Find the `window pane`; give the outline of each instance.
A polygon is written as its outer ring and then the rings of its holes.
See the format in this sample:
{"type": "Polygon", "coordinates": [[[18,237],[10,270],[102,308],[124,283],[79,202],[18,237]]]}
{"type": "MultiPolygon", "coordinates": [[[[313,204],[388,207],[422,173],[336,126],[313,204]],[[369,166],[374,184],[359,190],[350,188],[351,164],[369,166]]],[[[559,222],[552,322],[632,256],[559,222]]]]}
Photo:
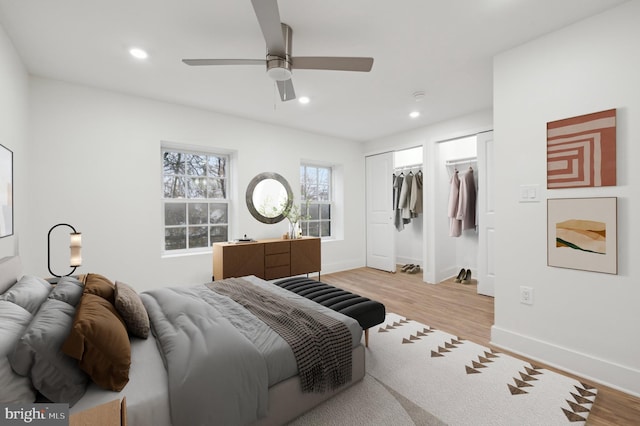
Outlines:
{"type": "Polygon", "coordinates": [[[190,154],[186,154],[186,174],[194,176],[205,176],[206,172],[207,157],[204,155],[190,154]]]}
{"type": "Polygon", "coordinates": [[[224,242],[228,241],[228,227],[226,226],[211,226],[210,229],[210,237],[211,243],[218,242],[224,242]]]}
{"type": "Polygon", "coordinates": [[[191,226],[189,228],[189,248],[195,248],[208,247],[208,226],[199,226],[195,227],[191,226]]]}
{"type": "Polygon", "coordinates": [[[188,216],[190,225],[199,224],[207,224],[208,208],[208,203],[190,203],[188,206],[188,216]]]}
{"type": "Polygon", "coordinates": [[[164,152],[163,157],[163,162],[164,174],[184,174],[184,159],[183,154],[176,152],[164,152]]]}
{"type": "Polygon", "coordinates": [[[186,225],[186,203],[165,203],[165,226],[180,225],[186,225]]]}
{"type": "Polygon", "coordinates": [[[222,223],[228,223],[227,215],[228,213],[228,205],[224,203],[209,203],[209,223],[213,224],[222,223]]]}
{"type": "Polygon", "coordinates": [[[163,196],[166,198],[185,198],[185,181],[183,177],[171,176],[165,176],[163,179],[163,187],[164,185],[163,196]]]}
{"type": "Polygon", "coordinates": [[[331,225],[330,221],[321,221],[320,223],[320,227],[321,235],[319,235],[323,237],[332,235],[331,234],[331,225]]]}
{"type": "Polygon", "coordinates": [[[319,223],[317,222],[309,222],[309,231],[308,235],[311,236],[319,237],[320,236],[319,231],[319,223]]]}
{"type": "Polygon", "coordinates": [[[207,181],[207,198],[213,198],[226,199],[225,179],[216,178],[208,178],[207,181]]]}
{"type": "Polygon", "coordinates": [[[188,198],[206,198],[206,189],[207,183],[205,178],[188,178],[188,198]]]}
{"type": "Polygon", "coordinates": [[[207,173],[209,177],[222,178],[226,177],[226,158],[222,157],[213,156],[209,156],[207,164],[207,173]]]}
{"type": "Polygon", "coordinates": [[[182,227],[183,228],[165,228],[165,250],[171,250],[186,249],[186,228],[182,227]]]}
{"type": "Polygon", "coordinates": [[[330,219],[331,217],[331,212],[330,214],[331,206],[330,204],[321,204],[320,207],[320,218],[323,219],[330,219]]]}
{"type": "Polygon", "coordinates": [[[324,185],[322,185],[318,187],[318,196],[317,200],[322,201],[329,201],[330,197],[329,191],[329,187],[324,185]]]}
{"type": "Polygon", "coordinates": [[[309,215],[311,220],[318,220],[319,218],[319,206],[316,204],[310,204],[308,210],[309,208],[309,215]]]}
{"type": "Polygon", "coordinates": [[[318,168],[318,183],[319,185],[328,186],[330,183],[330,169],[328,168],[318,168]]]}

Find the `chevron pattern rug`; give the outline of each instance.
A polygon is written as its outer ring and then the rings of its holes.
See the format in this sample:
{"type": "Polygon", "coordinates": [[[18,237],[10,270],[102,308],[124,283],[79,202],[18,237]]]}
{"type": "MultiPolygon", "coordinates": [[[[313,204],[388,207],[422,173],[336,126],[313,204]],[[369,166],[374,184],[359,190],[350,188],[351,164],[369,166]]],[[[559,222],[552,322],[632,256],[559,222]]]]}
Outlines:
{"type": "Polygon", "coordinates": [[[471,342],[390,313],[372,337],[367,355],[367,373],[446,423],[452,425],[561,425],[585,423],[597,394],[597,390],[578,381],[471,342]]]}
{"type": "Polygon", "coordinates": [[[397,315],[389,312],[384,323],[370,331],[370,340],[366,355],[366,374],[364,380],[341,393],[293,422],[294,426],[327,425],[432,425],[543,426],[584,424],[596,397],[597,390],[575,380],[397,315]]]}

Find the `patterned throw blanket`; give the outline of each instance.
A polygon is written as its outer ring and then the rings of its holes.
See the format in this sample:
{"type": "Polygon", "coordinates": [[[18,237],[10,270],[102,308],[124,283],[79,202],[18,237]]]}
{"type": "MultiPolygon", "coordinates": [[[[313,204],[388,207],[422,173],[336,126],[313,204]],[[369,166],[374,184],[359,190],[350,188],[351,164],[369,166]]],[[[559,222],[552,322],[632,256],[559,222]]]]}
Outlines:
{"type": "Polygon", "coordinates": [[[335,389],[351,380],[352,368],[351,334],[346,325],[330,316],[311,311],[256,286],[246,280],[239,278],[232,278],[207,284],[211,290],[228,297],[240,304],[279,334],[292,348],[297,364],[303,392],[322,392],[335,389]]]}

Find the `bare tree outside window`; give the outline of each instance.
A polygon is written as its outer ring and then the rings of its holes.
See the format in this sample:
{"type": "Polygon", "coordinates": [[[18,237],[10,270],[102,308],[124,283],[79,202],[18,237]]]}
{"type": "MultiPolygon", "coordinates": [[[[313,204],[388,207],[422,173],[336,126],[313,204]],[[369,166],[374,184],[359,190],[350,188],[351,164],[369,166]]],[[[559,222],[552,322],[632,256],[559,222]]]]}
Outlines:
{"type": "Polygon", "coordinates": [[[331,215],[332,205],[332,171],[331,167],[319,166],[308,164],[302,164],[300,168],[301,197],[302,201],[301,209],[302,215],[309,218],[301,221],[302,233],[307,236],[326,237],[330,237],[332,229],[331,215]]]}
{"type": "Polygon", "coordinates": [[[198,251],[209,248],[213,242],[228,241],[228,201],[227,197],[229,156],[213,153],[181,151],[167,148],[162,150],[163,172],[162,176],[164,215],[164,251],[198,251]]]}

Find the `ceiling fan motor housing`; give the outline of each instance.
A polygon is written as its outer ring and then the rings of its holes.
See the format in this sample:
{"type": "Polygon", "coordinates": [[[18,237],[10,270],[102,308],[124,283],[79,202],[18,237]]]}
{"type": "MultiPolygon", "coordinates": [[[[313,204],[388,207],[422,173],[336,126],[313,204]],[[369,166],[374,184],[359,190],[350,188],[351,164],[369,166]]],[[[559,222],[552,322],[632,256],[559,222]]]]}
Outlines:
{"type": "Polygon", "coordinates": [[[290,79],[292,74],[291,69],[292,37],[292,30],[290,26],[282,22],[281,25],[284,42],[284,52],[271,52],[267,51],[266,62],[267,73],[270,78],[276,81],[285,81],[290,79]]]}
{"type": "Polygon", "coordinates": [[[288,54],[286,59],[273,55],[267,55],[266,65],[267,71],[267,75],[272,79],[276,81],[285,81],[290,79],[292,74],[291,69],[291,64],[288,54]]]}

